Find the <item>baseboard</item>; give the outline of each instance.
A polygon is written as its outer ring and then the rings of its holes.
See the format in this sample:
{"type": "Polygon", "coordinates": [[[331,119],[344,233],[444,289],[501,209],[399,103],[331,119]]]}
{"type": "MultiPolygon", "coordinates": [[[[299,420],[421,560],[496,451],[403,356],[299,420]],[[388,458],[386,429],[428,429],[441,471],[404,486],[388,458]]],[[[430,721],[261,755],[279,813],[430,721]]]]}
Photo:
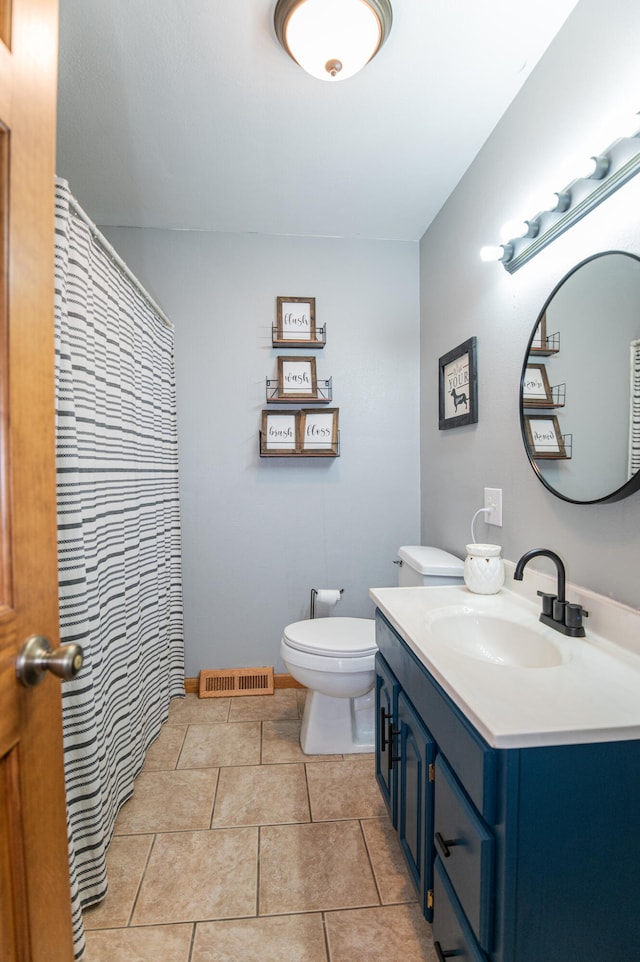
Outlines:
{"type": "MultiPolygon", "coordinates": [[[[304,689],[304,686],[295,680],[289,673],[274,674],[274,689],[304,689]]],[[[199,678],[195,677],[189,678],[185,677],[184,682],[185,693],[193,693],[198,694],[199,690],[199,678]]]]}
{"type": "Polygon", "coordinates": [[[274,688],[279,689],[300,689],[304,690],[306,686],[304,686],[287,673],[274,674],[274,688]]]}

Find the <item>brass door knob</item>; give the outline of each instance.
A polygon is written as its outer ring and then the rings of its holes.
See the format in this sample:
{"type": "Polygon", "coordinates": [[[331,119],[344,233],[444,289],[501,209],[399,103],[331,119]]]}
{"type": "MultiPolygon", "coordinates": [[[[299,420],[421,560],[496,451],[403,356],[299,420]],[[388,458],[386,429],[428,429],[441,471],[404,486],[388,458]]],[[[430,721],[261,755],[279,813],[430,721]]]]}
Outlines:
{"type": "Polygon", "coordinates": [[[71,680],[77,676],[83,664],[84,656],[82,647],[77,644],[71,644],[63,645],[53,651],[47,638],[40,635],[32,635],[27,639],[18,656],[16,664],[16,674],[20,682],[26,687],[34,687],[42,681],[47,671],[64,680],[71,680]]]}

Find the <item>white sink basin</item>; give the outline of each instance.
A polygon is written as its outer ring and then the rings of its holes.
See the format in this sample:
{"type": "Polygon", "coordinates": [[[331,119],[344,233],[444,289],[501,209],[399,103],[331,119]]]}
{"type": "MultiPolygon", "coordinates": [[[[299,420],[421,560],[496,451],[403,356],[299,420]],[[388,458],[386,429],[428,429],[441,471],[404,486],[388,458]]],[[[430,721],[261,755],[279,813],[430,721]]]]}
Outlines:
{"type": "MultiPolygon", "coordinates": [[[[503,588],[497,595],[475,595],[463,585],[436,587],[389,587],[370,590],[370,594],[382,616],[490,746],[497,748],[515,748],[640,739],[640,612],[570,585],[569,597],[585,605],[590,612],[586,638],[567,637],[539,622],[540,599],[503,588]],[[599,633],[606,623],[607,633],[599,633]]],[[[553,591],[554,578],[537,576],[531,590],[553,591]]],[[[380,634],[382,658],[391,641],[382,624],[380,634]]],[[[407,660],[407,672],[412,673],[411,659],[407,660]]]]}
{"type": "Polygon", "coordinates": [[[518,618],[503,617],[480,610],[472,605],[453,605],[445,608],[432,610],[426,615],[427,627],[432,638],[453,650],[470,658],[498,666],[526,668],[547,668],[562,665],[566,659],[561,650],[547,635],[548,629],[537,623],[525,624],[518,618]]]}

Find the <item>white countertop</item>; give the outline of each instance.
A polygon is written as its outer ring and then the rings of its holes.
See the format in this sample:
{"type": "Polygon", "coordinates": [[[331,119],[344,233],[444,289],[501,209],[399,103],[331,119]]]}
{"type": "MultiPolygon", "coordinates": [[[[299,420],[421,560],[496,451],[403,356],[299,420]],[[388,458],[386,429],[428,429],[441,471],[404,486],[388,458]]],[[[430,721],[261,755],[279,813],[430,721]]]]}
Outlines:
{"type": "MultiPolygon", "coordinates": [[[[631,643],[618,644],[592,632],[585,620],[586,638],[570,638],[539,623],[540,604],[522,596],[521,592],[502,589],[497,595],[476,595],[463,586],[370,589],[371,598],[411,649],[482,736],[492,747],[507,748],[640,739],[640,656],[631,643]],[[491,615],[501,615],[506,604],[521,624],[546,634],[562,652],[563,663],[550,667],[523,668],[487,663],[470,657],[433,638],[428,628],[428,611],[450,605],[471,605],[491,615]]],[[[607,622],[606,606],[612,604],[611,624],[629,629],[633,638],[640,638],[640,612],[608,602],[606,598],[583,593],[579,598],[593,603],[596,624],[600,627],[607,622]]]]}

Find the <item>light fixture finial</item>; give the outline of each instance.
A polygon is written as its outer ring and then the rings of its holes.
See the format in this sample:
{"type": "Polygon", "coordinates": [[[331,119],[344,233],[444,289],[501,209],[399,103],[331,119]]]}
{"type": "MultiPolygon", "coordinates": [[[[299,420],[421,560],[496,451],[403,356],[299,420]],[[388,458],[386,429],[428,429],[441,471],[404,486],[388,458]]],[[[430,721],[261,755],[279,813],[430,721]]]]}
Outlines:
{"type": "Polygon", "coordinates": [[[374,57],[386,40],[392,26],[392,10],[390,0],[277,0],[274,15],[275,32],[285,51],[307,72],[316,78],[328,81],[343,80],[354,75],[374,57]]]}

